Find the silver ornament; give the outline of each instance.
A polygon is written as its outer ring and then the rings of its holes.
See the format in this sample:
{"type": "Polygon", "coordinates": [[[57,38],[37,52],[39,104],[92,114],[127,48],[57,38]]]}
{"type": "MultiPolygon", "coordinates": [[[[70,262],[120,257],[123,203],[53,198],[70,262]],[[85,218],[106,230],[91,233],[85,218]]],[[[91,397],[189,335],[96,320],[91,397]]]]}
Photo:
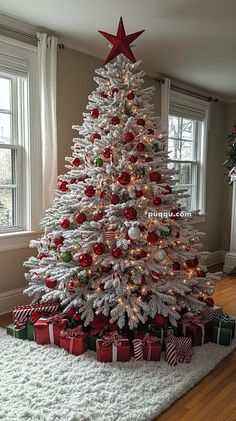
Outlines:
{"type": "Polygon", "coordinates": [[[135,226],[136,227],[131,227],[128,231],[128,233],[129,237],[133,240],[138,239],[140,236],[141,232],[139,228],[135,226]]]}
{"type": "Polygon", "coordinates": [[[161,249],[162,250],[159,250],[155,253],[154,258],[155,260],[159,262],[163,261],[166,257],[167,255],[166,251],[161,249]]]}

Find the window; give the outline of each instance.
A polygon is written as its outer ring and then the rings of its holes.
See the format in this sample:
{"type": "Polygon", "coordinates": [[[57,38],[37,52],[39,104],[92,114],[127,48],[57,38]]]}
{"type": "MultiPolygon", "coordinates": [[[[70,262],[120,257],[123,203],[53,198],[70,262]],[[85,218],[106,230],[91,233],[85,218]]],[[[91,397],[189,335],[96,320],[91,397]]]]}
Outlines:
{"type": "Polygon", "coordinates": [[[169,167],[179,171],[177,177],[177,186],[186,190],[189,197],[180,199],[180,204],[190,210],[200,210],[200,214],[205,214],[205,198],[206,176],[206,139],[208,115],[208,103],[198,99],[189,97],[178,92],[171,92],[170,99],[169,130],[168,131],[168,147],[170,160],[169,167]]]}
{"type": "Polygon", "coordinates": [[[0,35],[0,251],[27,247],[33,234],[39,231],[38,225],[42,212],[42,197],[40,181],[42,168],[40,137],[40,123],[38,97],[38,81],[37,48],[12,39],[7,38],[0,35]]]}
{"type": "Polygon", "coordinates": [[[26,78],[10,75],[7,76],[0,73],[0,232],[13,230],[15,231],[24,229],[26,225],[23,213],[21,212],[22,208],[23,200],[26,194],[25,189],[27,188],[22,184],[24,150],[26,135],[26,124],[20,124],[26,121],[27,109],[26,94],[27,82],[26,78]]]}

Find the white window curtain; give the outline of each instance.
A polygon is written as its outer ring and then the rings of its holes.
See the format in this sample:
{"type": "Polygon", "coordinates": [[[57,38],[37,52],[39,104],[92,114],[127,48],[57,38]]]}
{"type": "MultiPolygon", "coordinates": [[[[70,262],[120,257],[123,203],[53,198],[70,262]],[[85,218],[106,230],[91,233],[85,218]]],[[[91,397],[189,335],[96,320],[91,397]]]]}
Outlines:
{"type": "Polygon", "coordinates": [[[51,206],[54,196],[54,191],[57,181],[57,132],[56,109],[56,86],[57,64],[57,43],[58,41],[56,37],[48,37],[46,33],[37,33],[38,41],[39,76],[40,103],[41,117],[42,158],[42,168],[43,186],[42,190],[43,194],[43,209],[45,210],[51,206]]]}
{"type": "Polygon", "coordinates": [[[161,126],[161,130],[166,131],[164,132],[168,133],[168,120],[169,112],[170,92],[170,86],[171,80],[167,78],[164,78],[164,83],[161,83],[161,122],[160,120],[161,126]]]}

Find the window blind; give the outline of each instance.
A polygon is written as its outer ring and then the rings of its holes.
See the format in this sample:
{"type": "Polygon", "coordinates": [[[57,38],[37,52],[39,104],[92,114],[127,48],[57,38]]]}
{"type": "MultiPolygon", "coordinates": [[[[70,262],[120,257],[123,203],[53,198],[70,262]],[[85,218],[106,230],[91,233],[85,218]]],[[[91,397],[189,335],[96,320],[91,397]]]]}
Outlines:
{"type": "Polygon", "coordinates": [[[186,95],[186,94],[181,93],[171,90],[170,93],[170,97],[169,114],[181,117],[188,119],[198,120],[199,121],[203,121],[207,118],[209,107],[209,103],[200,99],[186,95]]]}

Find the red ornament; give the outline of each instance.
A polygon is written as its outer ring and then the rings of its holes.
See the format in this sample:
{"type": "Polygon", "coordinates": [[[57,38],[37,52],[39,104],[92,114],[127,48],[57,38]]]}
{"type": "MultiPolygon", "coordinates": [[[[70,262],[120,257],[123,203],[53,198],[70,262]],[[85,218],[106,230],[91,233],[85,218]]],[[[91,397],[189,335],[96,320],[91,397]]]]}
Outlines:
{"type": "Polygon", "coordinates": [[[78,224],[83,224],[86,220],[87,219],[85,213],[81,212],[79,214],[78,212],[75,216],[75,219],[78,224]]]}
{"type": "Polygon", "coordinates": [[[132,220],[136,219],[137,215],[137,211],[132,207],[130,207],[126,209],[124,213],[124,216],[127,218],[125,219],[132,220]]]}
{"type": "Polygon", "coordinates": [[[147,130],[147,134],[149,135],[153,135],[154,134],[154,130],[150,128],[147,130]]]}
{"type": "Polygon", "coordinates": [[[112,96],[115,96],[113,95],[119,92],[119,89],[117,88],[113,88],[111,91],[112,96]]]}
{"type": "Polygon", "coordinates": [[[122,253],[122,249],[119,247],[114,247],[112,250],[112,256],[116,258],[117,258],[121,257],[122,253]]]}
{"type": "Polygon", "coordinates": [[[62,236],[57,236],[59,237],[55,237],[53,241],[56,246],[58,247],[58,246],[63,244],[64,240],[64,237],[62,236]]]}
{"type": "Polygon", "coordinates": [[[70,225],[70,221],[68,219],[64,219],[62,220],[61,220],[60,224],[61,228],[66,229],[68,229],[70,225]]]}
{"type": "Polygon", "coordinates": [[[107,266],[103,266],[102,264],[101,269],[103,273],[105,273],[109,272],[112,268],[112,265],[107,266]]]}
{"type": "Polygon", "coordinates": [[[110,197],[110,202],[115,205],[119,203],[120,199],[119,195],[115,194],[112,194],[110,197]]]}
{"type": "Polygon", "coordinates": [[[145,125],[145,120],[141,118],[139,118],[138,120],[137,118],[136,124],[144,127],[145,125]]]}
{"type": "Polygon", "coordinates": [[[174,262],[172,266],[173,270],[175,271],[176,270],[180,270],[180,266],[179,262],[174,262]]]}
{"type": "Polygon", "coordinates": [[[95,190],[93,186],[91,185],[87,186],[86,186],[84,190],[84,192],[87,197],[93,197],[95,194],[95,190]]]}
{"type": "Polygon", "coordinates": [[[99,117],[99,113],[100,114],[98,109],[96,107],[94,110],[93,108],[90,112],[90,114],[93,119],[97,119],[99,117]]]}
{"type": "Polygon", "coordinates": [[[150,173],[149,178],[151,182],[154,182],[159,183],[161,180],[161,174],[159,172],[155,171],[154,171],[150,173]]]}
{"type": "Polygon", "coordinates": [[[125,133],[125,141],[129,142],[133,141],[135,137],[133,133],[132,132],[129,132],[125,133]]]}
{"type": "Polygon", "coordinates": [[[129,94],[128,92],[127,99],[131,101],[132,100],[136,97],[135,96],[134,92],[131,91],[129,94]]]}
{"type": "Polygon", "coordinates": [[[151,275],[153,283],[157,283],[159,280],[159,278],[160,274],[158,272],[154,271],[152,271],[151,275]]]}
{"type": "Polygon", "coordinates": [[[111,123],[113,125],[118,125],[120,122],[120,118],[116,116],[114,116],[113,118],[112,116],[111,123]]]}
{"type": "Polygon", "coordinates": [[[101,199],[105,198],[106,194],[105,190],[104,192],[103,190],[100,194],[100,199],[101,199]]]}
{"type": "Polygon", "coordinates": [[[75,313],[72,318],[73,318],[74,321],[80,321],[81,319],[81,317],[79,313],[75,313]]]}
{"type": "Polygon", "coordinates": [[[41,260],[46,257],[49,257],[44,253],[39,253],[38,258],[41,260]]]}
{"type": "Polygon", "coordinates": [[[66,316],[69,318],[73,317],[74,313],[75,315],[76,310],[74,306],[70,307],[70,309],[66,312],[66,316]]]}
{"type": "Polygon", "coordinates": [[[96,243],[93,247],[93,249],[94,253],[98,255],[102,255],[105,251],[105,245],[102,243],[96,243]]]}
{"type": "Polygon", "coordinates": [[[172,192],[172,188],[170,186],[166,185],[164,188],[166,190],[162,191],[163,196],[164,195],[171,194],[172,192]]]}
{"type": "Polygon", "coordinates": [[[75,167],[79,167],[81,163],[79,158],[77,157],[76,157],[72,159],[71,164],[71,165],[75,167]]]}
{"type": "Polygon", "coordinates": [[[156,206],[160,206],[162,203],[162,199],[160,197],[156,196],[154,196],[153,200],[153,204],[156,206]]]}
{"type": "Polygon", "coordinates": [[[201,269],[197,269],[196,273],[197,277],[206,277],[206,272],[205,271],[201,269]]]}
{"type": "Polygon", "coordinates": [[[101,139],[101,135],[98,133],[93,133],[92,135],[91,133],[90,139],[91,143],[94,143],[95,140],[100,140],[101,139]]]}
{"type": "Polygon", "coordinates": [[[154,160],[150,157],[146,157],[145,160],[145,162],[151,162],[154,160]]]}
{"type": "Polygon", "coordinates": [[[100,91],[100,97],[105,98],[109,97],[108,96],[103,90],[101,93],[100,91]]]}
{"type": "Polygon", "coordinates": [[[158,242],[159,236],[154,232],[150,232],[149,234],[148,232],[147,241],[151,244],[156,244],[158,242]]]}
{"type": "Polygon", "coordinates": [[[126,35],[125,31],[122,17],[121,16],[119,23],[117,34],[116,36],[105,32],[103,31],[99,31],[99,33],[105,37],[113,46],[113,47],[108,56],[106,59],[105,64],[106,64],[117,56],[122,53],[124,55],[131,61],[134,62],[136,61],[134,56],[130,48],[130,46],[144,31],[144,30],[134,33],[127,35],[126,35]]]}
{"type": "Polygon", "coordinates": [[[103,220],[104,214],[101,212],[99,212],[95,214],[94,217],[94,221],[97,222],[101,220],[102,218],[103,220]]]}
{"type": "Polygon", "coordinates": [[[134,155],[132,155],[129,157],[129,161],[132,163],[136,163],[138,159],[138,157],[134,155]]]}
{"type": "Polygon", "coordinates": [[[170,212],[170,214],[173,216],[170,216],[170,219],[174,220],[174,221],[178,219],[180,219],[180,215],[178,214],[182,211],[179,209],[172,209],[170,212]]]}
{"type": "Polygon", "coordinates": [[[195,268],[198,264],[198,258],[194,257],[196,258],[192,259],[186,260],[186,265],[190,268],[195,268]]]}
{"type": "Polygon", "coordinates": [[[136,198],[140,198],[144,195],[143,194],[142,190],[139,190],[135,189],[135,194],[136,198]]]}
{"type": "Polygon", "coordinates": [[[90,254],[86,253],[85,254],[81,254],[78,259],[79,265],[82,267],[87,267],[91,265],[92,263],[92,256],[90,254]]]}
{"type": "Polygon", "coordinates": [[[168,322],[168,317],[166,317],[161,314],[156,314],[154,318],[154,322],[158,325],[157,326],[161,327],[165,326],[168,322]]]}
{"type": "Polygon", "coordinates": [[[139,260],[146,257],[147,254],[145,250],[141,250],[135,255],[137,256],[135,256],[137,260],[139,260]]]}
{"type": "Polygon", "coordinates": [[[144,151],[145,150],[145,146],[144,143],[140,142],[139,142],[136,147],[137,151],[140,152],[144,151]]]}
{"type": "Polygon", "coordinates": [[[46,278],[44,281],[44,282],[47,287],[47,288],[52,289],[56,287],[57,285],[57,281],[55,280],[49,279],[51,278],[46,278]]]}
{"type": "Polygon", "coordinates": [[[60,181],[62,182],[58,182],[58,189],[63,192],[66,192],[68,189],[68,182],[66,181],[60,181]]]}
{"type": "Polygon", "coordinates": [[[213,307],[214,307],[214,300],[210,297],[208,297],[205,301],[205,303],[208,305],[206,306],[213,307]]]}
{"type": "Polygon", "coordinates": [[[131,179],[131,178],[129,173],[124,171],[124,172],[121,173],[118,177],[118,182],[122,185],[126,185],[130,183],[131,179]]]}
{"type": "Polygon", "coordinates": [[[106,158],[110,158],[112,154],[112,151],[110,147],[108,147],[104,149],[103,152],[103,156],[106,158]]]}

